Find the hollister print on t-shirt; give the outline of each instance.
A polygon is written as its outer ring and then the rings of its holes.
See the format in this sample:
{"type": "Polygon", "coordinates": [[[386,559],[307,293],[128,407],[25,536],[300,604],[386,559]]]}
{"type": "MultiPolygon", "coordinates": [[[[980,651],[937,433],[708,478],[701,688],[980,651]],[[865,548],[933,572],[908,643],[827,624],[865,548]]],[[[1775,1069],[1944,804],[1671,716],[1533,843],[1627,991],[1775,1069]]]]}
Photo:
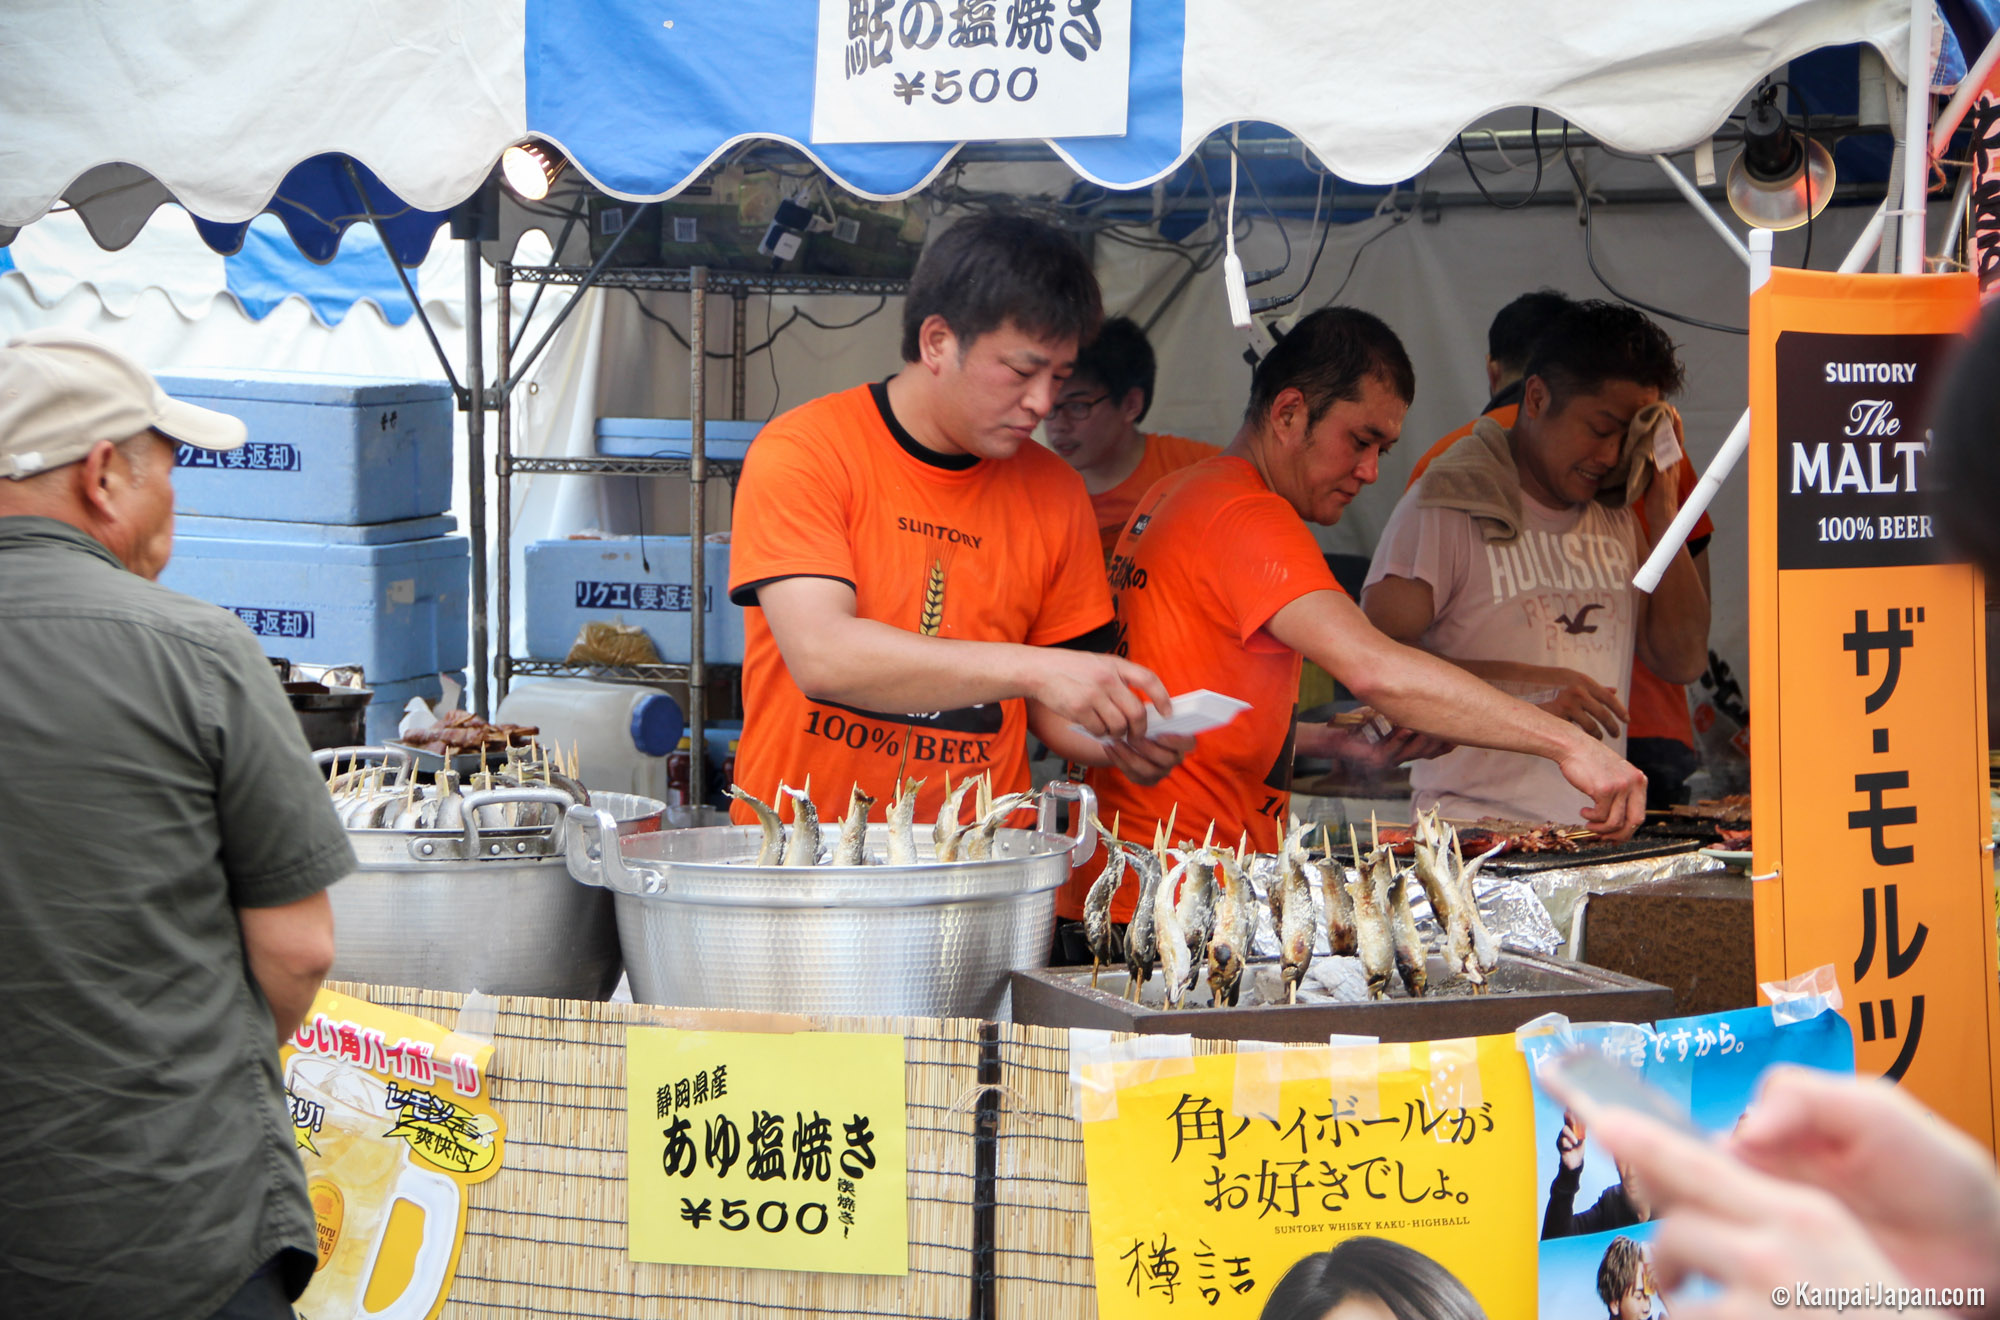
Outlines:
{"type": "MultiPolygon", "coordinates": [[[[1453,659],[1508,661],[1575,670],[1627,697],[1641,598],[1630,582],[1644,548],[1638,519],[1630,509],[1611,510],[1594,501],[1558,511],[1522,495],[1523,532],[1511,542],[1486,542],[1472,516],[1456,510],[1418,507],[1414,488],[1401,499],[1381,538],[1366,582],[1394,576],[1426,582],[1433,592],[1434,620],[1420,641],[1422,648],[1453,659]]],[[[1441,757],[1412,765],[1414,807],[1440,806],[1448,817],[1471,818],[1488,815],[1517,820],[1575,822],[1590,800],[1566,782],[1552,761],[1522,754],[1462,746],[1441,757]]],[[[1556,692],[1501,683],[1497,686],[1531,702],[1550,699],[1556,692]]],[[[1610,744],[1623,753],[1624,730],[1610,744]]]]}

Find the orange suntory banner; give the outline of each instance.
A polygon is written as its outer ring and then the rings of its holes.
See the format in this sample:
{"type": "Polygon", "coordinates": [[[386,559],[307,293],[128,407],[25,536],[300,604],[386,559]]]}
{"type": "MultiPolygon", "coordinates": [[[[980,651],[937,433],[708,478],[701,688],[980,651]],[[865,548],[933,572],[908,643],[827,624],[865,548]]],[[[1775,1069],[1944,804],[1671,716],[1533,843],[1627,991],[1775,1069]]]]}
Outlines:
{"type": "Polygon", "coordinates": [[[1752,745],[1755,890],[1758,979],[1776,981],[1830,962],[1838,971],[1861,1073],[1892,1076],[1981,1141],[1995,1142],[1995,1063],[2000,1054],[1992,869],[1988,855],[1982,583],[1936,536],[1927,505],[1928,410],[1977,304],[1975,276],[1841,276],[1779,269],[1751,301],[1751,694],[1761,730],[1752,745]]]}

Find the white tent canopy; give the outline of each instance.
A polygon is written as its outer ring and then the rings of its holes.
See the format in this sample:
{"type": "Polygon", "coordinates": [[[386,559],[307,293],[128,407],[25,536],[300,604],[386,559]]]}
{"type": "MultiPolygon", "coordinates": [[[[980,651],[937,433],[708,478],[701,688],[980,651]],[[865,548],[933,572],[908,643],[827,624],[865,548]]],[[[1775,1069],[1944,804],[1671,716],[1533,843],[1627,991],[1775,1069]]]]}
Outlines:
{"type": "MultiPolygon", "coordinates": [[[[278,199],[337,227],[373,210],[443,211],[474,192],[506,146],[532,133],[556,142],[591,181],[617,196],[661,197],[680,189],[733,143],[757,136],[798,144],[855,193],[904,196],[935,176],[957,145],[815,146],[810,140],[816,0],[741,0],[660,19],[660,6],[620,0],[386,0],[359,7],[294,0],[214,0],[194,7],[112,0],[86,7],[36,0],[10,11],[0,62],[0,239],[67,199],[107,247],[122,244],[170,196],[205,221],[243,223],[278,199]],[[386,192],[339,216],[313,209],[348,187],[344,164],[327,153],[353,158],[386,192]]],[[[1800,53],[1831,44],[1872,43],[1900,77],[1911,8],[1906,0],[1678,0],[1670,7],[1577,0],[1409,0],[1394,6],[1371,0],[1135,0],[1128,134],[1050,143],[1085,179],[1127,189],[1164,177],[1220,125],[1262,119],[1292,131],[1334,173],[1361,184],[1385,184],[1415,176],[1468,125],[1499,106],[1541,106],[1616,149],[1645,153],[1683,148],[1712,133],[1758,79],[1800,53]]]]}

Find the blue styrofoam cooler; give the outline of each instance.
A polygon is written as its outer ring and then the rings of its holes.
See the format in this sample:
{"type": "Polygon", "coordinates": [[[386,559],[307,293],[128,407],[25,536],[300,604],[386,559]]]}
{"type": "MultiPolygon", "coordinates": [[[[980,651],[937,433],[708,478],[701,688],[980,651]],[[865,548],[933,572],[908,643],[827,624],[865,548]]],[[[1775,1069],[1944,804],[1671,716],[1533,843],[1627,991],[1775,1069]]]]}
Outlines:
{"type": "Polygon", "coordinates": [[[352,529],[301,523],[287,525],[296,539],[241,538],[209,535],[177,535],[169,564],[160,579],[163,585],[232,610],[257,634],[267,654],[316,665],[359,664],[372,682],[463,669],[468,657],[469,542],[462,536],[432,536],[370,544],[338,540],[352,529]]]}
{"type": "MultiPolygon", "coordinates": [[[[370,745],[377,745],[397,737],[399,726],[410,698],[419,696],[434,704],[442,695],[441,675],[429,674],[412,678],[386,682],[368,680],[374,695],[365,713],[365,738],[370,745]]],[[[461,671],[450,674],[462,692],[466,685],[466,674],[461,671]]]]}
{"type": "Polygon", "coordinates": [[[449,387],[441,382],[345,375],[229,369],[187,370],[157,377],[172,396],[240,418],[249,430],[248,444],[237,450],[218,454],[182,446],[174,479],[177,507],[190,514],[328,524],[375,524],[444,513],[451,503],[454,404],[449,387]]]}
{"type": "MultiPolygon", "coordinates": [[[[630,624],[645,631],[665,663],[684,663],[691,659],[690,627],[689,538],[682,536],[650,536],[641,541],[633,537],[581,540],[556,539],[533,542],[523,548],[527,652],[535,659],[564,660],[585,623],[598,620],[630,624]]],[[[712,664],[741,664],[744,646],[743,611],[727,601],[729,562],[727,541],[710,540],[705,547],[705,660],[712,664]]]]}
{"type": "MultiPolygon", "coordinates": [[[[687,419],[621,418],[599,418],[595,427],[597,453],[603,456],[643,458],[688,458],[691,454],[691,422],[687,419]]],[[[707,420],[704,429],[704,453],[709,460],[740,461],[746,456],[750,443],[765,423],[759,421],[707,420]]]]}

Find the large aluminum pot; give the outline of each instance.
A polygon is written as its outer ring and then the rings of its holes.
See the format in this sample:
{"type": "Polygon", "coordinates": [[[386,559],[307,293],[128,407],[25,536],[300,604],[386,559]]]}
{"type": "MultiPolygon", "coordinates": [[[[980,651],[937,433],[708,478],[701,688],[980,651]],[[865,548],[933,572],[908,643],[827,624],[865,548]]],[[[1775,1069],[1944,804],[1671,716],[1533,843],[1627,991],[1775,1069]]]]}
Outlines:
{"type": "MultiPolygon", "coordinates": [[[[329,891],[335,922],[336,954],[332,974],[336,979],[453,991],[603,1000],[613,992],[621,971],[615,915],[608,894],[581,888],[570,879],[565,859],[566,825],[561,809],[573,803],[567,792],[546,788],[507,788],[465,794],[464,826],[454,830],[350,829],[347,835],[361,865],[329,891]],[[530,827],[481,829],[481,816],[491,821],[507,803],[547,803],[549,823],[530,827]]],[[[377,749],[393,760],[397,749],[377,749]]]]}
{"type": "MultiPolygon", "coordinates": [[[[762,835],[756,827],[690,829],[617,839],[613,822],[584,807],[571,808],[568,853],[571,871],[584,885],[603,886],[615,895],[618,931],[635,1001],[667,1005],[842,1015],[989,1017],[998,1014],[1013,970],[1045,966],[1053,933],[1055,890],[1094,851],[1094,796],[1087,787],[1060,782],[1044,795],[1037,830],[1000,830],[991,860],[891,866],[759,867],[752,865],[762,835]],[[1075,836],[1055,830],[1054,798],[1075,801],[1075,836]]],[[[888,825],[871,825],[869,851],[886,853],[888,825]]],[[[919,856],[930,856],[928,830],[919,832],[919,856]]]]}

